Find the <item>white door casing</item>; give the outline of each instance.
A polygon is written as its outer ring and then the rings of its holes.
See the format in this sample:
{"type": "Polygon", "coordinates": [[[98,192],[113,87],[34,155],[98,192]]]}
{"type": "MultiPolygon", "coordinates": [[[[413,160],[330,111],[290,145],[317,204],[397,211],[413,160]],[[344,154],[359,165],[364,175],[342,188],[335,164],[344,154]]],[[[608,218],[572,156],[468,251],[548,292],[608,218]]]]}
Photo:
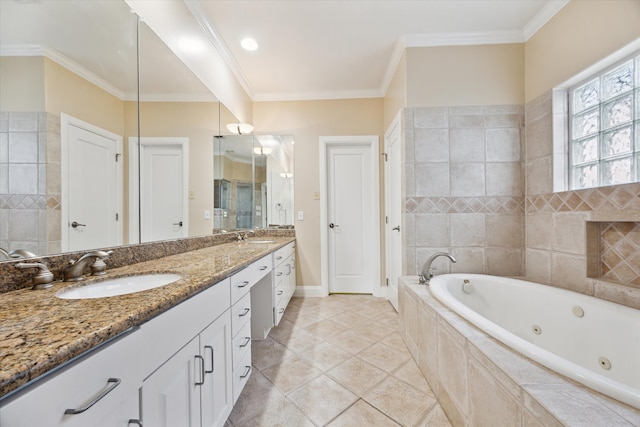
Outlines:
{"type": "Polygon", "coordinates": [[[398,310],[398,279],[402,273],[402,221],[402,204],[401,183],[402,169],[401,118],[399,113],[393,121],[385,135],[385,212],[386,222],[385,226],[386,246],[385,250],[386,270],[386,277],[388,281],[387,297],[396,310],[398,310]]]}
{"type": "Polygon", "coordinates": [[[188,138],[157,138],[145,137],[141,138],[140,151],[140,172],[138,176],[138,149],[137,138],[132,137],[129,141],[130,162],[129,167],[129,213],[130,217],[129,238],[130,243],[139,242],[139,229],[143,242],[178,238],[188,236],[189,221],[188,214],[188,142],[188,138]],[[140,216],[143,220],[139,222],[138,213],[138,207],[140,203],[140,216]],[[142,181],[138,184],[138,178],[142,181]]]}
{"type": "Polygon", "coordinates": [[[344,293],[372,293],[379,297],[385,290],[380,287],[379,176],[379,152],[377,136],[344,136],[340,137],[320,137],[321,211],[321,258],[322,294],[337,292],[344,293]]]}
{"type": "Polygon", "coordinates": [[[61,251],[71,251],[121,245],[123,241],[122,209],[123,197],[122,137],[66,114],[61,113],[61,251]]]}

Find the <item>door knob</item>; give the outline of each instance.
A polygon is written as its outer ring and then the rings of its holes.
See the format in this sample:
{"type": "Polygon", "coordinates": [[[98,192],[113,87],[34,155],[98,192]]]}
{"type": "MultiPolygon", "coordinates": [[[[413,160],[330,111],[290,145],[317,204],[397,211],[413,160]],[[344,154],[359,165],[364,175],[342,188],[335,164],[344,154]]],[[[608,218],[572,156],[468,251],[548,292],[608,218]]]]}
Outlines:
{"type": "Polygon", "coordinates": [[[396,231],[400,231],[400,225],[397,226],[392,228],[392,230],[396,231]]]}
{"type": "Polygon", "coordinates": [[[71,223],[71,227],[74,228],[80,227],[84,227],[86,226],[85,224],[81,224],[76,221],[74,221],[71,223]]]}
{"type": "Polygon", "coordinates": [[[181,227],[183,226],[183,222],[181,221],[177,223],[173,223],[173,225],[177,225],[177,226],[181,227]]]}
{"type": "Polygon", "coordinates": [[[329,227],[333,229],[333,228],[337,228],[340,226],[333,223],[331,223],[330,222],[329,227]]]}

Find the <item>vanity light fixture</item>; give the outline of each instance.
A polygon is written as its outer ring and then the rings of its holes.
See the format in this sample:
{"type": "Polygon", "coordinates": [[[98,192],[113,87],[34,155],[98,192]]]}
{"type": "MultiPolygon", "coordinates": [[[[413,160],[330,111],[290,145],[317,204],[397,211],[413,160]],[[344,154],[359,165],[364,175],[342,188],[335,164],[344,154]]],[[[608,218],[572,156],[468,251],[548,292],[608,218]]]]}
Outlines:
{"type": "Polygon", "coordinates": [[[253,151],[255,154],[267,156],[267,155],[271,154],[272,150],[272,148],[266,147],[254,147],[253,151]]]}
{"type": "Polygon", "coordinates": [[[227,128],[231,133],[236,134],[242,135],[245,134],[249,134],[253,131],[254,127],[250,124],[242,123],[229,123],[228,125],[227,123],[227,128]]]}
{"type": "Polygon", "coordinates": [[[258,49],[258,45],[255,39],[248,37],[242,40],[240,44],[245,50],[250,51],[255,51],[258,49]]]}

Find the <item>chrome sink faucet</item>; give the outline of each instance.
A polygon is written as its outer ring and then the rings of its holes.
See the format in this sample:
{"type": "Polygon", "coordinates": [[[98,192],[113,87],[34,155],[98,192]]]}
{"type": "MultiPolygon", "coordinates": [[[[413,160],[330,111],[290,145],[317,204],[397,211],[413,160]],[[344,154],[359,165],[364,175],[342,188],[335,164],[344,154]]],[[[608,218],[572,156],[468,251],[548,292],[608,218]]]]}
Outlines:
{"type": "Polygon", "coordinates": [[[106,266],[104,262],[112,252],[112,251],[107,252],[99,250],[91,251],[83,255],[76,261],[71,261],[69,266],[64,269],[64,281],[67,282],[79,281],[84,279],[83,273],[88,265],[91,265],[91,275],[101,275],[105,274],[106,266]]]}
{"type": "Polygon", "coordinates": [[[456,263],[457,262],[456,258],[449,254],[445,252],[438,252],[427,259],[422,268],[421,276],[420,274],[419,279],[419,283],[428,284],[430,280],[433,276],[433,272],[436,268],[430,266],[436,258],[443,256],[449,258],[452,263],[456,263]]]}

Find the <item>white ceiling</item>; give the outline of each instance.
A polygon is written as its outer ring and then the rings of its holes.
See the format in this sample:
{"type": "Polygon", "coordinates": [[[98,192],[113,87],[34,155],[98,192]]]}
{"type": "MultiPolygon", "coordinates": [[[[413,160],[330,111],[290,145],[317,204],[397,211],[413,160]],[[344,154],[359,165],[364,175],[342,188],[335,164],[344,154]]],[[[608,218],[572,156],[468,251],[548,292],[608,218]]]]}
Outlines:
{"type": "Polygon", "coordinates": [[[457,44],[504,43],[524,42],[561,8],[566,4],[566,0],[365,0],[246,0],[242,1],[200,0],[200,10],[221,42],[219,49],[226,50],[229,60],[250,96],[256,101],[267,100],[316,99],[383,96],[404,47],[457,44]],[[247,36],[254,37],[260,46],[257,52],[247,52],[240,47],[240,41],[247,36]]]}
{"type": "MultiPolygon", "coordinates": [[[[524,42],[569,0],[304,0],[184,0],[200,22],[208,22],[210,29],[209,39],[221,53],[251,98],[256,101],[269,100],[319,99],[383,96],[404,47],[463,44],[524,42]],[[261,47],[255,52],[244,51],[238,44],[246,36],[254,37],[261,47]]],[[[46,54],[124,99],[135,99],[135,21],[124,1],[104,0],[0,0],[0,54],[46,54]]],[[[141,64],[141,96],[149,100],[212,100],[213,95],[155,34],[143,23],[140,30],[141,64]]]]}

